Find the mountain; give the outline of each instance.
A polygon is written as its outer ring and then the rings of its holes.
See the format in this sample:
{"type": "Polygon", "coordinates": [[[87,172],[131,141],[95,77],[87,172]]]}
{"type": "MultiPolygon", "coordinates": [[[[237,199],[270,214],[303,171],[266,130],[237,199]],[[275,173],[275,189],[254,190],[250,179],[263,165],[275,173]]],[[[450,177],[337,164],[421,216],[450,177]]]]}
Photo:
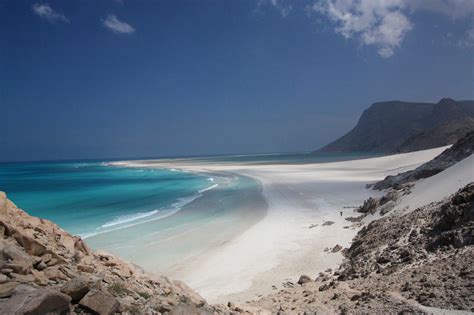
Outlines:
{"type": "Polygon", "coordinates": [[[422,132],[410,137],[398,147],[397,152],[403,153],[408,152],[428,149],[452,144],[470,132],[474,130],[474,118],[468,116],[459,120],[455,120],[440,124],[433,128],[422,132]]]}
{"type": "Polygon", "coordinates": [[[364,111],[355,127],[342,137],[318,150],[314,153],[325,152],[363,152],[386,153],[407,152],[427,149],[451,144],[458,140],[474,129],[474,101],[457,101],[447,98],[443,98],[437,103],[421,103],[394,101],[373,103],[368,109],[364,111]]]}

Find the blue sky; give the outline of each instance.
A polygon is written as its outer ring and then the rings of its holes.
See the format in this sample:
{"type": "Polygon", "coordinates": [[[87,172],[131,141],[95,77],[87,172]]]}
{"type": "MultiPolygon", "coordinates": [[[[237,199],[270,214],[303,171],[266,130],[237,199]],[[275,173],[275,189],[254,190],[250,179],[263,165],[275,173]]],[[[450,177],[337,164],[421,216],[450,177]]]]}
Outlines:
{"type": "Polygon", "coordinates": [[[443,97],[473,99],[474,29],[474,1],[452,0],[357,0],[312,0],[170,1],[90,0],[44,1],[0,0],[0,106],[2,121],[0,125],[0,161],[89,158],[298,151],[312,150],[343,134],[355,124],[360,113],[373,102],[393,99],[434,102],[443,97]]]}

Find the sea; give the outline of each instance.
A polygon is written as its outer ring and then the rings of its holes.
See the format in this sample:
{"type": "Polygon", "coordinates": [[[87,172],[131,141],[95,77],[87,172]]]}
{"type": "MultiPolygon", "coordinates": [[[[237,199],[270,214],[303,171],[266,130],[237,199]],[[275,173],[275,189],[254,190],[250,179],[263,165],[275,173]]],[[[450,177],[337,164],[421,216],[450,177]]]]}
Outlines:
{"type": "MultiPolygon", "coordinates": [[[[166,273],[185,261],[227,241],[265,216],[266,204],[260,183],[252,178],[231,173],[197,173],[175,169],[118,166],[111,160],[85,160],[81,161],[55,161],[0,164],[0,189],[19,207],[31,215],[50,220],[72,234],[81,236],[93,248],[106,250],[139,264],[146,269],[166,273]]],[[[275,154],[236,155],[186,158],[203,163],[284,164],[291,163],[319,163],[368,157],[362,154],[331,155],[289,154],[275,154]]]]}

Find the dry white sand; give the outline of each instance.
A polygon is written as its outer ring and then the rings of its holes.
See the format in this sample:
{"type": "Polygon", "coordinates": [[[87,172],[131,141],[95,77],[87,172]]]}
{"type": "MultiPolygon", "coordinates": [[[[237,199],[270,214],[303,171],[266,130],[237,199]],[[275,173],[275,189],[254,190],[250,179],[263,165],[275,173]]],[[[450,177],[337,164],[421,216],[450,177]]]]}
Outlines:
{"type": "Polygon", "coordinates": [[[335,268],[342,260],[342,254],[326,252],[324,248],[331,248],[337,244],[348,247],[357,230],[345,227],[351,225],[344,218],[354,215],[352,206],[359,206],[368,196],[381,194],[365,188],[366,184],[416,167],[431,159],[443,151],[446,147],[435,149],[376,158],[330,163],[299,165],[270,165],[193,163],[192,160],[144,162],[128,162],[123,164],[131,166],[164,167],[185,169],[195,171],[227,171],[253,177],[262,183],[263,192],[269,206],[267,216],[234,239],[211,251],[197,257],[178,268],[172,277],[184,281],[211,302],[242,301],[256,298],[273,290],[272,285],[282,288],[282,283],[289,280],[295,282],[302,273],[316,278],[318,272],[330,268],[335,268]],[[333,225],[322,225],[326,221],[334,221],[333,225]],[[312,224],[318,225],[309,229],[312,224]]]}
{"type": "Polygon", "coordinates": [[[401,199],[395,210],[408,211],[414,210],[417,208],[435,201],[438,201],[452,194],[469,183],[474,181],[474,156],[472,155],[440,173],[426,179],[418,181],[415,186],[411,189],[411,193],[401,199]]]}

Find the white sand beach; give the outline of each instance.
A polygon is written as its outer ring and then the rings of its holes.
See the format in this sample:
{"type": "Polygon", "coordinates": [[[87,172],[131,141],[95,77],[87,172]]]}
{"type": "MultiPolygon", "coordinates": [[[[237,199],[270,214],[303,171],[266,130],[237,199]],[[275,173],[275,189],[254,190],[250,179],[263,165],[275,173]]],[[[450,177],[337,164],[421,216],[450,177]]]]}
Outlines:
{"type": "MultiPolygon", "coordinates": [[[[359,206],[367,197],[382,194],[366,188],[366,184],[416,167],[440,154],[446,147],[403,154],[366,159],[330,163],[295,165],[261,165],[230,163],[214,164],[189,160],[165,161],[135,161],[114,163],[120,165],[147,167],[174,168],[199,172],[225,171],[249,176],[261,182],[268,205],[268,212],[264,218],[230,241],[176,267],[172,274],[173,278],[184,281],[210,302],[243,301],[257,298],[274,290],[282,288],[282,283],[289,281],[296,282],[301,274],[306,274],[314,278],[318,272],[330,268],[334,268],[343,260],[340,252],[335,253],[325,250],[338,244],[347,248],[357,231],[345,218],[354,215],[354,207],[359,206]]],[[[464,180],[450,183],[449,189],[439,188],[436,193],[436,198],[446,196],[473,179],[474,174],[467,172],[464,180]]],[[[433,201],[430,198],[408,202],[419,205],[433,201]]],[[[472,167],[473,161],[472,156],[465,166],[472,167]]],[[[443,176],[449,169],[436,176],[443,176]]]]}

